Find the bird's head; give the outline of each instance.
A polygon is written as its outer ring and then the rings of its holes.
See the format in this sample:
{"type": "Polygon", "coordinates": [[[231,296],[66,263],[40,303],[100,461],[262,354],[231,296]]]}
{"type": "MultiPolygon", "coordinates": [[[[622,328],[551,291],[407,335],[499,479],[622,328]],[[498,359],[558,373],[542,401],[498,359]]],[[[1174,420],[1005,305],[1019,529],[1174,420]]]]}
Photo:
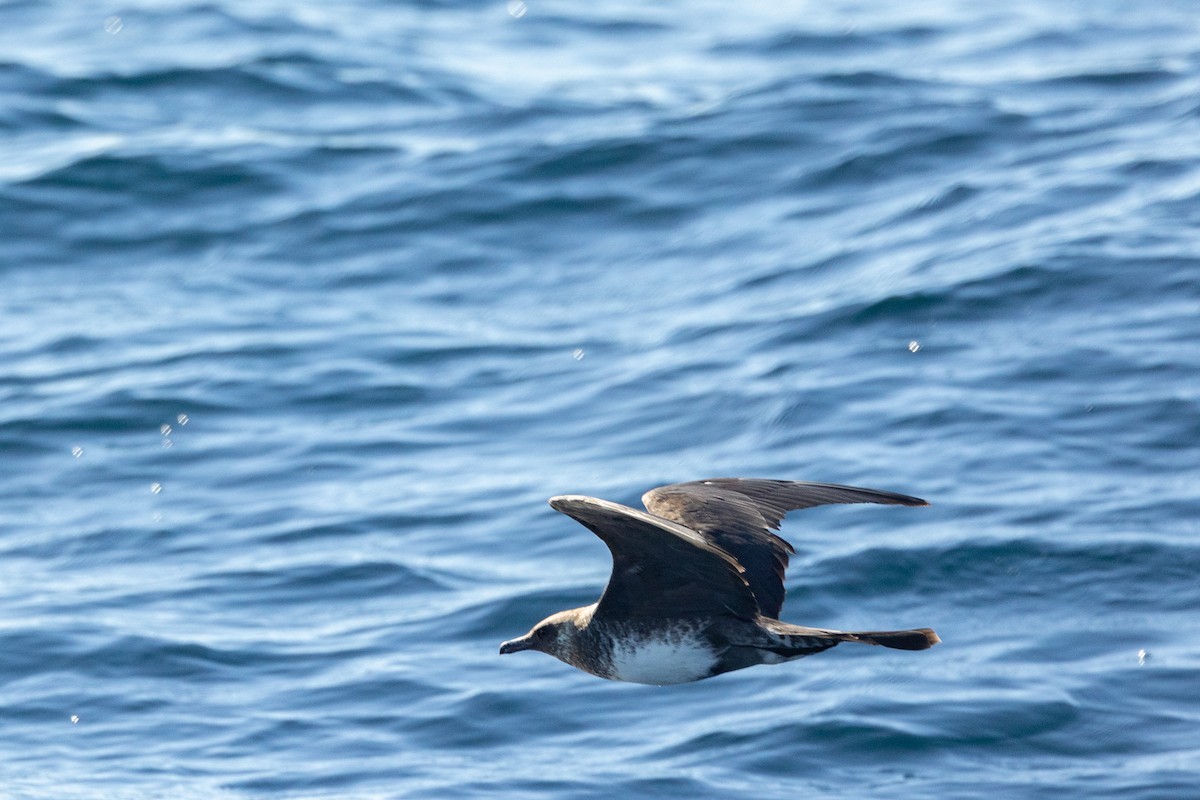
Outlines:
{"type": "Polygon", "coordinates": [[[523,636],[503,642],[500,646],[499,653],[505,654],[528,650],[535,650],[543,652],[565,661],[569,660],[575,638],[581,627],[585,626],[587,621],[581,612],[590,611],[590,607],[586,609],[573,609],[556,613],[536,624],[528,633],[523,636]]]}

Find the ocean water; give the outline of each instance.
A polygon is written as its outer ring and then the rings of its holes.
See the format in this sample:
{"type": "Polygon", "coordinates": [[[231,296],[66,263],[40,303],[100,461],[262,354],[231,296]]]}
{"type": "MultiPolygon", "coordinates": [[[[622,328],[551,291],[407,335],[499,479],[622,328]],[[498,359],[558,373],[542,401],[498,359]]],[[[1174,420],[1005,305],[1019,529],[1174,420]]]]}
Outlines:
{"type": "Polygon", "coordinates": [[[870,2],[303,2],[6,0],[0,3],[0,790],[3,798],[1045,798],[1187,798],[1200,796],[1200,36],[1195,3],[870,2]],[[544,505],[549,495],[580,492],[632,504],[650,486],[723,474],[832,481],[918,494],[932,508],[834,507],[794,513],[782,532],[796,546],[784,619],[837,628],[936,627],[945,643],[921,654],[845,646],[809,659],[664,689],[600,681],[536,653],[499,657],[496,646],[552,611],[593,601],[608,578],[608,551],[583,528],[544,505]]]}

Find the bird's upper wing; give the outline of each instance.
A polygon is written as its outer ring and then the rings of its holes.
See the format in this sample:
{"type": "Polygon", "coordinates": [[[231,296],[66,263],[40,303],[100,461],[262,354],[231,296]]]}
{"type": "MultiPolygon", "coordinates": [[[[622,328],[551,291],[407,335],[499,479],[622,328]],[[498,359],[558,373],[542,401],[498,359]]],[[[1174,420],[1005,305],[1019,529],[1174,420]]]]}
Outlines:
{"type": "Polygon", "coordinates": [[[754,594],[762,614],[776,619],[779,615],[784,597],[784,574],[793,549],[789,543],[773,533],[789,511],[827,504],[856,503],[874,503],[925,506],[927,502],[917,498],[889,492],[831,484],[759,479],[718,478],[670,485],[651,490],[641,498],[647,509],[655,516],[676,522],[701,534],[707,542],[732,555],[744,569],[744,576],[754,594]]]}
{"type": "Polygon", "coordinates": [[[756,600],[737,560],[712,540],[672,521],[623,505],[586,496],[569,495],[550,498],[552,508],[572,517],[595,533],[609,548],[614,563],[611,576],[599,602],[596,615],[640,618],[701,616],[728,614],[749,619],[759,612],[756,600]]]}

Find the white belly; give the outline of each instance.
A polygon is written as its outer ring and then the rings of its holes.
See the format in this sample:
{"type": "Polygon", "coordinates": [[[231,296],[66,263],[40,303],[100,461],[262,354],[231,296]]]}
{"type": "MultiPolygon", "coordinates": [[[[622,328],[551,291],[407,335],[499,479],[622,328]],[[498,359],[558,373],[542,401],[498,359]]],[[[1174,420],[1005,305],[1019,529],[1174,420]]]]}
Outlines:
{"type": "Polygon", "coordinates": [[[614,645],[612,655],[613,679],[629,682],[659,685],[674,684],[694,681],[710,676],[716,660],[713,650],[692,637],[671,637],[663,639],[643,639],[627,640],[614,645]]]}

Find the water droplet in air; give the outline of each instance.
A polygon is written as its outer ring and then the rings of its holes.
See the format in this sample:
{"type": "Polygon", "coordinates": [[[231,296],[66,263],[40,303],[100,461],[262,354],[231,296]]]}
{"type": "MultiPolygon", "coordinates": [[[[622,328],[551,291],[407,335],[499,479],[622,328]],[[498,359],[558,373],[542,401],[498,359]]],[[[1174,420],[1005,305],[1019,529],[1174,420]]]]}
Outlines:
{"type": "Polygon", "coordinates": [[[76,446],[72,448],[71,453],[77,459],[82,457],[84,451],[82,447],[76,446]]]}
{"type": "Polygon", "coordinates": [[[525,3],[520,0],[511,0],[507,4],[507,12],[514,18],[522,18],[527,12],[527,7],[525,3]]]}
{"type": "Polygon", "coordinates": [[[921,348],[920,342],[916,340],[913,340],[908,343],[908,350],[913,353],[918,352],[921,348]]]}
{"type": "Polygon", "coordinates": [[[1145,665],[1145,664],[1150,657],[1150,655],[1145,649],[1140,649],[1138,652],[1138,662],[1139,666],[1145,665]]]}
{"type": "Polygon", "coordinates": [[[172,427],[168,424],[164,424],[160,426],[160,433],[164,436],[169,436],[172,432],[172,427]]]}
{"type": "Polygon", "coordinates": [[[578,348],[573,351],[572,355],[574,359],[578,361],[582,359],[585,355],[585,350],[578,348]]]}
{"type": "Polygon", "coordinates": [[[162,489],[162,485],[156,482],[151,484],[151,488],[150,489],[152,493],[156,495],[161,493],[162,489]]]}
{"type": "Polygon", "coordinates": [[[104,27],[107,32],[114,35],[120,32],[123,28],[123,20],[118,16],[111,16],[105,19],[104,27]]]}
{"type": "Polygon", "coordinates": [[[71,715],[70,718],[70,722],[73,724],[78,724],[80,718],[76,715],[71,715]]]}
{"type": "Polygon", "coordinates": [[[176,419],[178,424],[181,426],[188,424],[189,418],[187,414],[180,413],[176,419]]]}

